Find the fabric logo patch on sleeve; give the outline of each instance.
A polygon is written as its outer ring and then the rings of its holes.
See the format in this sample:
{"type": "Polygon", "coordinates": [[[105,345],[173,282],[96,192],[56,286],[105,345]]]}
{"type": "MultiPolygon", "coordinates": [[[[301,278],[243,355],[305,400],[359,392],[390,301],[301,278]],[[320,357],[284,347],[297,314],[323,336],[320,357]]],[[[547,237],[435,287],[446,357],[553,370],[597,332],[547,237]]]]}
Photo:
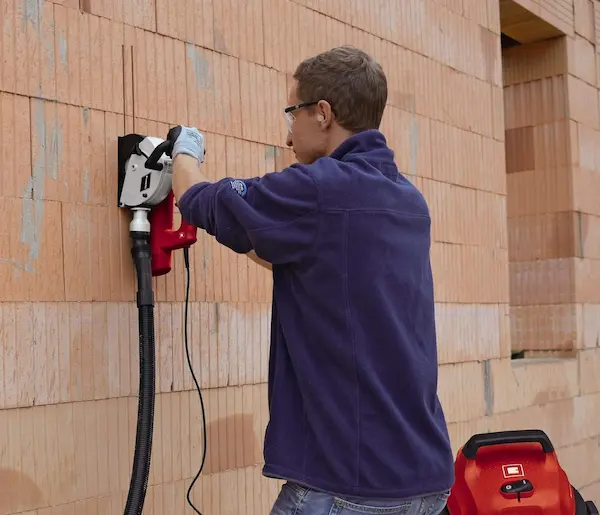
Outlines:
{"type": "Polygon", "coordinates": [[[237,179],[230,182],[231,188],[242,197],[245,197],[247,193],[247,188],[246,184],[242,181],[238,179],[237,179]]]}

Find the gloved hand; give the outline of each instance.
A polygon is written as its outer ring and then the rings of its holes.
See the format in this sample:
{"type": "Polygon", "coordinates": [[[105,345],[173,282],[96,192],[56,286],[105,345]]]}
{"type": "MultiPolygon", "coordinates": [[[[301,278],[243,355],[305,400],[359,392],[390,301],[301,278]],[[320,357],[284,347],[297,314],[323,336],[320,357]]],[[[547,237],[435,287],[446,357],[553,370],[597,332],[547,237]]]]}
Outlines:
{"type": "Polygon", "coordinates": [[[204,162],[206,152],[204,144],[204,136],[199,130],[194,127],[188,127],[180,125],[171,129],[166,138],[173,143],[172,156],[173,160],[178,154],[186,154],[196,158],[200,164],[204,162]]]}

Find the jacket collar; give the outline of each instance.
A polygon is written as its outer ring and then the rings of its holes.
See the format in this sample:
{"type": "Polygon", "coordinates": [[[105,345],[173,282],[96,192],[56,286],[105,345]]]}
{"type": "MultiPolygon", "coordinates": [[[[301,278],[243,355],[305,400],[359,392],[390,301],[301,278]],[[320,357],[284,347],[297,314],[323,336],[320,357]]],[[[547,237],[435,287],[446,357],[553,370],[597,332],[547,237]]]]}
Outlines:
{"type": "Polygon", "coordinates": [[[337,160],[347,160],[351,155],[357,157],[362,157],[361,154],[380,169],[383,174],[394,179],[398,172],[397,168],[394,161],[394,151],[388,147],[385,136],[379,130],[371,129],[360,132],[349,137],[342,142],[332,153],[330,157],[337,160]]]}

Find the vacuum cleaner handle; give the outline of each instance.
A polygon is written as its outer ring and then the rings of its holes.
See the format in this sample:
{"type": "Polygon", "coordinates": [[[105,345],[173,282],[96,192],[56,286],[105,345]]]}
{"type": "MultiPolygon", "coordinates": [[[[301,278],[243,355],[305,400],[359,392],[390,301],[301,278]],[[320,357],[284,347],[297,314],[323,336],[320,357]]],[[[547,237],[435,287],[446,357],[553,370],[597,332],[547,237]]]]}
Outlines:
{"type": "Polygon", "coordinates": [[[554,452],[554,448],[549,438],[545,432],[541,430],[518,430],[514,431],[504,431],[478,434],[471,437],[464,446],[461,453],[469,460],[474,460],[478,451],[481,447],[488,446],[521,443],[540,443],[544,452],[549,453],[554,452]]]}

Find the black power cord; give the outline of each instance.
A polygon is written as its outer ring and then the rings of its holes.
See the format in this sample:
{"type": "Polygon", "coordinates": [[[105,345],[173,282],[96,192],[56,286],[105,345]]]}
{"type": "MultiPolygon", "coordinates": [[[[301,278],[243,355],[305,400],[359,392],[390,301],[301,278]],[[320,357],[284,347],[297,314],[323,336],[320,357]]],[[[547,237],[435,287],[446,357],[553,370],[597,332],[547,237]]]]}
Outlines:
{"type": "Polygon", "coordinates": [[[204,402],[201,390],[193,369],[190,355],[188,339],[188,312],[189,302],[190,280],[189,248],[185,247],[183,250],[184,254],[184,260],[186,271],[186,292],[185,299],[184,322],[184,337],[187,360],[190,372],[194,381],[200,400],[202,415],[203,439],[203,455],[200,467],[196,475],[189,486],[187,493],[187,499],[188,503],[191,507],[198,515],[203,515],[193,504],[190,497],[191,490],[198,479],[203,469],[205,462],[207,450],[207,433],[204,402]]]}

